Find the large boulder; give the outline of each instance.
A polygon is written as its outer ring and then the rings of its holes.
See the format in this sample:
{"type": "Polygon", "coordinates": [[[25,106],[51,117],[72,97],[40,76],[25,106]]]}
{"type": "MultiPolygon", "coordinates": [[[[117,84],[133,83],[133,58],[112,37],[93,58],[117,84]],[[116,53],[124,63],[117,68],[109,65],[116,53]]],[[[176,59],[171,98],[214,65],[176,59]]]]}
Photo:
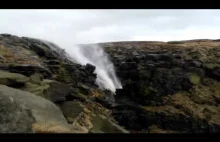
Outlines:
{"type": "MultiPolygon", "coordinates": [[[[3,94],[1,90],[0,93],[0,132],[3,133],[26,133],[33,132],[32,129],[32,124],[34,123],[34,119],[29,110],[25,108],[25,107],[14,101],[14,99],[6,94],[3,94]]],[[[6,92],[9,93],[11,92],[6,92]]]]}
{"type": "Polygon", "coordinates": [[[78,130],[68,124],[60,109],[54,104],[48,100],[45,99],[39,96],[23,91],[8,87],[4,85],[0,85],[0,101],[1,106],[0,117],[1,117],[0,122],[0,130],[3,132],[43,132],[60,133],[65,132],[63,133],[84,132],[79,130],[78,130]]]}
{"type": "Polygon", "coordinates": [[[46,79],[42,80],[38,80],[40,79],[36,77],[34,80],[32,77],[31,75],[31,81],[27,83],[21,88],[19,89],[30,92],[34,94],[45,98],[55,103],[57,103],[64,102],[64,101],[76,99],[83,100],[85,99],[83,95],[77,94],[73,89],[68,86],[64,84],[53,80],[48,80],[46,79]]]}

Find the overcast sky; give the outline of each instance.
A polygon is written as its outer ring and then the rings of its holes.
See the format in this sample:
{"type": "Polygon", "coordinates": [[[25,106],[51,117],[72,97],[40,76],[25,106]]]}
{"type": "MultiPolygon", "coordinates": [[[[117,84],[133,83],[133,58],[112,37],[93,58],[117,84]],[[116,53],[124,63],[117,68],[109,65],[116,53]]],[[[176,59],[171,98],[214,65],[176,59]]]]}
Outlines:
{"type": "Polygon", "coordinates": [[[52,41],[62,46],[67,46],[72,44],[117,41],[143,40],[150,41],[148,40],[165,41],[177,40],[194,39],[220,39],[220,10],[0,10],[0,33],[8,33],[20,36],[26,36],[44,39],[52,41]]]}

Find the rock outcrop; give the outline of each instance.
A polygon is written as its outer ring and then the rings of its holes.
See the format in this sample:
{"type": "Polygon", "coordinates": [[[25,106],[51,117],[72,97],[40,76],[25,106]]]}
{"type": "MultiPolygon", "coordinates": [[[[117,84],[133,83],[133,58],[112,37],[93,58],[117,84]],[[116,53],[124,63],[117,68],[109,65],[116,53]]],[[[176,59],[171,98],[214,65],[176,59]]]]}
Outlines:
{"type": "MultiPolygon", "coordinates": [[[[16,89],[12,88],[2,85],[0,85],[1,109],[1,120],[1,131],[10,133],[13,132],[40,132],[45,133],[50,132],[65,133],[69,133],[78,132],[74,131],[74,127],[71,128],[71,125],[68,124],[65,118],[60,110],[56,105],[49,101],[43,98],[33,94],[16,89]]],[[[83,132],[84,131],[77,131],[79,132],[83,132]]]]}
{"type": "Polygon", "coordinates": [[[97,75],[94,72],[96,67],[90,64],[84,66],[74,63],[70,56],[67,55],[65,51],[53,43],[46,41],[24,37],[19,37],[7,34],[0,34],[0,132],[13,133],[115,133],[213,133],[220,132],[220,109],[219,105],[220,99],[220,42],[217,40],[198,40],[184,41],[162,42],[130,42],[104,43],[100,44],[109,55],[114,64],[117,75],[121,81],[123,88],[116,91],[114,98],[109,90],[101,90],[95,83],[97,75]]]}
{"type": "Polygon", "coordinates": [[[109,110],[100,105],[95,101],[98,99],[105,99],[105,92],[99,89],[95,83],[96,77],[95,70],[95,66],[88,64],[84,66],[74,63],[64,50],[52,43],[46,41],[24,37],[19,37],[7,34],[2,34],[0,37],[0,89],[1,102],[0,123],[0,132],[4,132],[47,133],[78,133],[101,132],[128,132],[116,124],[117,122],[113,120],[109,120],[112,118],[109,110]],[[92,120],[101,114],[109,126],[105,130],[101,130],[102,124],[92,120]],[[21,118],[25,116],[25,120],[21,118]]]}
{"type": "Polygon", "coordinates": [[[220,42],[209,40],[197,40],[193,41],[171,42],[125,42],[111,43],[111,45],[104,44],[100,44],[110,56],[115,65],[118,77],[121,79],[123,85],[123,89],[117,90],[115,98],[117,106],[113,108],[113,113],[119,124],[132,131],[147,132],[165,132],[192,132],[196,133],[209,132],[218,132],[220,127],[218,120],[220,117],[219,108],[219,98],[220,92],[219,87],[219,74],[220,60],[219,56],[220,50],[220,42]]]}

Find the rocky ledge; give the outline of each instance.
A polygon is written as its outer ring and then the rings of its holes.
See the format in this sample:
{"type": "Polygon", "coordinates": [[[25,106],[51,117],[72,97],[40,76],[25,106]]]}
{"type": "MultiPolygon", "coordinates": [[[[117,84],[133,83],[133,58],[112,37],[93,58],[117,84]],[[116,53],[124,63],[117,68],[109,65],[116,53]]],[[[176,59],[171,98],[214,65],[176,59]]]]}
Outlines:
{"type": "Polygon", "coordinates": [[[94,72],[95,66],[88,64],[84,66],[74,63],[66,56],[64,51],[52,43],[36,39],[24,37],[19,37],[7,34],[1,34],[0,37],[0,132],[9,133],[127,133],[129,132],[118,125],[111,115],[111,111],[99,104],[96,100],[102,100],[102,102],[106,102],[105,92],[109,90],[100,90],[95,83],[96,75],[94,72]]]}
{"type": "Polygon", "coordinates": [[[99,44],[109,55],[115,66],[116,72],[122,83],[123,89],[117,89],[114,102],[107,97],[112,94],[107,90],[100,90],[95,82],[97,76],[94,72],[96,67],[89,64],[83,66],[75,63],[66,55],[64,50],[50,42],[24,37],[19,37],[8,34],[0,34],[0,132],[11,133],[117,133],[211,133],[220,132],[220,108],[219,104],[220,100],[220,40],[200,40],[165,42],[127,42],[105,43],[99,44]]]}

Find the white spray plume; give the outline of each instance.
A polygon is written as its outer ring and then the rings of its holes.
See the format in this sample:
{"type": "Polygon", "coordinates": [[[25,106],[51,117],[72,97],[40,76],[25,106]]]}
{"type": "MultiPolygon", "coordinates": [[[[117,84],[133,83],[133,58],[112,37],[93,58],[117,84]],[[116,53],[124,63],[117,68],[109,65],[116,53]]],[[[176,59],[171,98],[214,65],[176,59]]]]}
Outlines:
{"type": "Polygon", "coordinates": [[[96,66],[95,72],[97,75],[96,84],[102,89],[107,89],[115,93],[116,89],[121,89],[122,87],[121,83],[117,77],[115,71],[113,63],[110,60],[108,56],[102,48],[103,47],[101,47],[97,45],[93,45],[85,46],[76,45],[71,48],[66,49],[66,51],[73,60],[73,61],[78,63],[82,65],[87,65],[85,64],[89,63],[95,66],[96,66]]]}
{"type": "Polygon", "coordinates": [[[115,94],[117,88],[118,89],[122,89],[122,87],[121,83],[117,77],[115,71],[113,63],[110,60],[108,56],[102,48],[96,44],[84,46],[76,45],[71,46],[66,46],[65,51],[66,49],[66,53],[62,52],[64,50],[57,45],[51,42],[44,40],[38,39],[48,46],[53,50],[60,54],[62,53],[61,57],[62,56],[65,56],[74,62],[78,63],[82,65],[86,65],[88,62],[96,67],[95,72],[97,75],[96,83],[101,89],[105,89],[109,90],[115,94]]]}

